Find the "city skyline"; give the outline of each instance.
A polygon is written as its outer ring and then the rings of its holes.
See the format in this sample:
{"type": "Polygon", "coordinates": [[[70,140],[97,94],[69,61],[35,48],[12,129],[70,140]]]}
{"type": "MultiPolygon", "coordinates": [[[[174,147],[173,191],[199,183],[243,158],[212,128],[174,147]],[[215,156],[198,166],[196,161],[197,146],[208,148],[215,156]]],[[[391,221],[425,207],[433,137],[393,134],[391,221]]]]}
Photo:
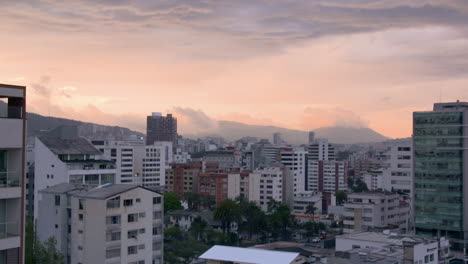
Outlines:
{"type": "Polygon", "coordinates": [[[273,125],[308,131],[319,127],[338,125],[369,127],[386,136],[394,138],[411,136],[412,111],[431,110],[434,101],[468,101],[467,84],[468,3],[462,1],[356,1],[288,2],[244,2],[176,1],[151,3],[118,1],[56,3],[41,1],[22,2],[10,1],[2,5],[1,27],[9,38],[1,43],[0,77],[4,82],[28,86],[28,111],[46,115],[78,119],[85,121],[124,126],[144,132],[145,116],[154,111],[172,113],[178,118],[182,134],[195,123],[202,123],[204,128],[219,120],[239,121],[250,124],[273,125]]]}

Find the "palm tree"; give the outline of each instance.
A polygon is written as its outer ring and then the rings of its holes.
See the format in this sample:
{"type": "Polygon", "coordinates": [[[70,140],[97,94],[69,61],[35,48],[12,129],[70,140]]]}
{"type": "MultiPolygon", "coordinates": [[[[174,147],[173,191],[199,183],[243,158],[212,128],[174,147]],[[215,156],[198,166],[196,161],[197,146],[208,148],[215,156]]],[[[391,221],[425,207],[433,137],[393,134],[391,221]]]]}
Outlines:
{"type": "Polygon", "coordinates": [[[189,230],[196,239],[199,240],[202,236],[207,226],[207,224],[205,220],[204,220],[199,216],[197,216],[193,221],[191,225],[189,230]]]}
{"type": "Polygon", "coordinates": [[[239,208],[235,201],[234,201],[230,199],[227,199],[220,203],[220,205],[216,209],[214,213],[214,219],[217,220],[221,221],[222,226],[223,230],[223,233],[230,233],[230,230],[232,222],[238,221],[238,220],[240,216],[239,208]]]}

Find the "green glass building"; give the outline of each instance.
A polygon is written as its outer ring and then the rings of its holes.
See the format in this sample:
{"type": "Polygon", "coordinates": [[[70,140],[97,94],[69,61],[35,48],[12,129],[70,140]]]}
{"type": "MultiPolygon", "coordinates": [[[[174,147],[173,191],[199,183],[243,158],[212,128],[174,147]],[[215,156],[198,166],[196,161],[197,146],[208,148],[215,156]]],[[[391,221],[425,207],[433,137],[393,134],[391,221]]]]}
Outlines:
{"type": "Polygon", "coordinates": [[[462,249],[468,236],[466,235],[468,230],[468,127],[468,102],[455,102],[453,103],[436,103],[432,112],[414,112],[413,117],[414,171],[414,197],[415,219],[415,230],[417,235],[435,237],[443,236],[449,239],[455,247],[462,249]]]}

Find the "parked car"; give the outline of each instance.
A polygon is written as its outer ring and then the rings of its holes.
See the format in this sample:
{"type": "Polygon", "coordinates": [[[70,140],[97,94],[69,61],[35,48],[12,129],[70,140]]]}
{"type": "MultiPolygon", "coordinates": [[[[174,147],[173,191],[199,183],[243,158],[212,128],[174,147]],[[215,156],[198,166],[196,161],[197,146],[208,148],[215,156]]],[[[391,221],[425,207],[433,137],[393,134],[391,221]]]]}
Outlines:
{"type": "Polygon", "coordinates": [[[312,241],[313,243],[317,243],[321,241],[322,240],[318,237],[316,237],[312,239],[312,241]]]}

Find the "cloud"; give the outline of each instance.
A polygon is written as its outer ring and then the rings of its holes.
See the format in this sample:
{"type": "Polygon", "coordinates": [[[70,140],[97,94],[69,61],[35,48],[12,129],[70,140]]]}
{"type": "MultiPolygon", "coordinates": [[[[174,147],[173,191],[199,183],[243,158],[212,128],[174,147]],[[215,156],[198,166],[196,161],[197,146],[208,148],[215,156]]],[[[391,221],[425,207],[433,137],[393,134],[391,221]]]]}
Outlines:
{"type": "Polygon", "coordinates": [[[307,126],[311,128],[316,128],[329,126],[350,127],[361,128],[369,126],[369,122],[353,112],[339,107],[329,108],[311,107],[307,107],[304,111],[302,118],[302,125],[307,126]]]}
{"type": "Polygon", "coordinates": [[[51,95],[52,91],[50,87],[49,88],[50,77],[46,75],[44,75],[40,78],[39,82],[33,83],[32,82],[31,86],[35,91],[38,95],[45,97],[49,97],[51,95]]]}
{"type": "Polygon", "coordinates": [[[0,9],[2,13],[1,24],[14,26],[17,30],[30,31],[32,27],[37,32],[49,33],[71,31],[106,36],[110,33],[145,34],[150,40],[149,44],[161,43],[170,40],[183,43],[191,43],[190,48],[181,44],[181,51],[192,58],[233,59],[284,51],[286,46],[293,45],[315,38],[325,36],[378,31],[395,28],[406,28],[430,26],[443,26],[466,29],[468,24],[468,5],[465,0],[449,0],[445,1],[427,0],[414,1],[390,0],[364,0],[344,1],[340,0],[318,1],[300,1],[286,0],[270,1],[266,0],[256,1],[203,0],[147,1],[102,1],[79,0],[71,2],[55,1],[7,1],[0,9]],[[230,47],[230,52],[226,52],[226,47],[230,47]],[[215,41],[217,45],[211,46],[215,41]]]}
{"type": "Polygon", "coordinates": [[[202,134],[215,132],[219,127],[218,121],[212,118],[207,115],[202,111],[189,108],[179,107],[174,107],[171,111],[178,120],[178,127],[179,133],[183,133],[187,134],[192,135],[202,134]]]}

